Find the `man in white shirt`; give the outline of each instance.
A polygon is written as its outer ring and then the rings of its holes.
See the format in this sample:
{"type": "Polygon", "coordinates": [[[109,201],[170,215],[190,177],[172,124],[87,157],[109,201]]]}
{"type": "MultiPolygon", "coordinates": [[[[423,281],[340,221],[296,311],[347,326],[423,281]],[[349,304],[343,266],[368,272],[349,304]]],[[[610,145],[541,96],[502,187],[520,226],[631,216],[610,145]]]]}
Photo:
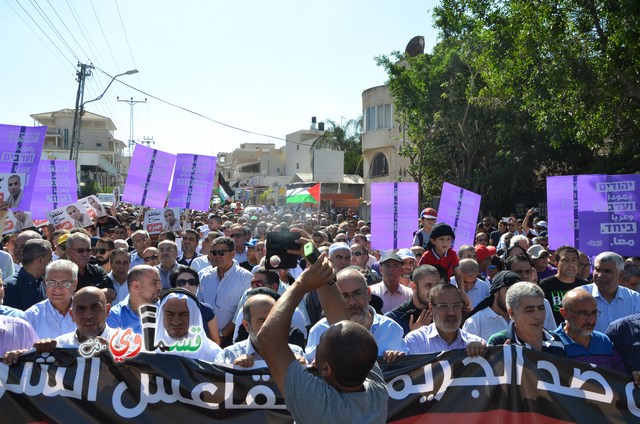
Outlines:
{"type": "Polygon", "coordinates": [[[128,252],[123,249],[116,249],[111,254],[109,259],[111,271],[108,276],[112,282],[116,295],[116,299],[110,304],[115,305],[125,299],[129,293],[127,279],[130,267],[130,257],[128,252]]]}
{"type": "Polygon", "coordinates": [[[78,266],[71,261],[60,259],[48,264],[45,271],[45,288],[47,299],[36,304],[25,311],[26,318],[41,339],[46,338],[54,338],[74,330],[76,326],[70,313],[72,295],[75,291],[77,284],[78,266]]]}
{"type": "Polygon", "coordinates": [[[242,268],[234,258],[236,253],[234,239],[227,237],[220,237],[214,240],[208,256],[213,267],[207,267],[199,273],[202,288],[198,294],[198,299],[213,306],[218,322],[222,347],[230,345],[235,326],[233,320],[240,300],[243,294],[250,286],[253,275],[248,271],[242,268]]]}

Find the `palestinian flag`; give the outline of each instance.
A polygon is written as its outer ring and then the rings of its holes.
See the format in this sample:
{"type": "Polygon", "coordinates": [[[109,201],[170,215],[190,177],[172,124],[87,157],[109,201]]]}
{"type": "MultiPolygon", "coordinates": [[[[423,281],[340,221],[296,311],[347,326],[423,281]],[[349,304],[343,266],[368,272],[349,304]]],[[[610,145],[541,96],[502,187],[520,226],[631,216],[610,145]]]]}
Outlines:
{"type": "Polygon", "coordinates": [[[235,194],[234,190],[230,187],[228,183],[223,177],[221,173],[219,172],[218,176],[218,180],[219,188],[218,186],[219,195],[224,202],[228,199],[229,199],[235,195],[235,194]]]}
{"type": "Polygon", "coordinates": [[[287,185],[286,198],[286,203],[318,203],[320,198],[320,183],[314,185],[312,184],[295,184],[287,185]]]}

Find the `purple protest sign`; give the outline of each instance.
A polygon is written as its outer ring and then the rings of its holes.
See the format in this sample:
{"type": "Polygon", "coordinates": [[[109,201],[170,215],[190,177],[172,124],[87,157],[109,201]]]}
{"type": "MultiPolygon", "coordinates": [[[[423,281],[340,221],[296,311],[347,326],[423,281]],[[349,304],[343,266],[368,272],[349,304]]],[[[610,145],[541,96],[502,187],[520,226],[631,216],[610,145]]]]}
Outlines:
{"type": "Polygon", "coordinates": [[[175,155],[137,144],[130,162],[130,166],[126,182],[122,196],[122,201],[154,208],[163,208],[167,194],[176,157],[175,155]]]}
{"type": "Polygon", "coordinates": [[[475,193],[445,182],[443,184],[440,203],[438,209],[438,217],[437,222],[444,222],[452,227],[456,236],[454,243],[457,247],[465,244],[474,245],[476,225],[480,207],[481,195],[475,193]]]}
{"type": "Polygon", "coordinates": [[[555,176],[547,178],[548,240],[550,249],[556,249],[561,246],[566,245],[577,246],[578,234],[578,176],[555,176]]]}
{"type": "Polygon", "coordinates": [[[548,177],[547,182],[548,191],[550,248],[556,248],[562,244],[572,245],[592,257],[604,251],[613,251],[624,256],[633,256],[637,254],[636,244],[640,244],[640,236],[638,232],[638,222],[640,222],[640,213],[637,207],[639,199],[640,175],[588,175],[557,177],[548,177]],[[571,225],[574,221],[578,225],[571,225]]]}
{"type": "Polygon", "coordinates": [[[47,219],[47,211],[56,209],[63,205],[77,202],[77,190],[75,162],[71,160],[41,160],[39,164],[38,171],[31,204],[32,217],[35,219],[47,219]]]}
{"type": "Polygon", "coordinates": [[[189,154],[178,154],[176,162],[168,205],[170,207],[177,207],[205,211],[209,211],[212,191],[216,168],[217,160],[216,156],[209,156],[189,154]]]}
{"type": "Polygon", "coordinates": [[[418,218],[418,184],[410,182],[404,183],[371,183],[371,215],[372,237],[371,242],[372,248],[377,250],[407,248],[413,245],[413,231],[415,230],[418,218]]]}
{"type": "Polygon", "coordinates": [[[6,182],[8,187],[7,197],[0,200],[0,209],[7,208],[26,211],[30,210],[35,180],[46,133],[47,126],[32,127],[5,125],[0,124],[0,174],[9,174],[6,182]]]}

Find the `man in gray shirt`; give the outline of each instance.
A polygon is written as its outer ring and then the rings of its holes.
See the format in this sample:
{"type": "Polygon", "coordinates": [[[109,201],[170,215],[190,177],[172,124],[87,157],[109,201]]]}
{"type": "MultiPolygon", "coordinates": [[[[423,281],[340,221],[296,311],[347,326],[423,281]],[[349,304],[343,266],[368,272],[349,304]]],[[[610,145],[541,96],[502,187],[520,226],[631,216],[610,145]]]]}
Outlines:
{"type": "Polygon", "coordinates": [[[386,423],[388,394],[381,370],[376,362],[378,350],[375,340],[369,331],[361,325],[349,320],[346,304],[338,288],[329,282],[334,281],[334,272],[324,252],[311,267],[301,274],[297,281],[286,291],[272,310],[258,334],[258,340],[262,348],[262,354],[279,389],[284,395],[287,407],[297,422],[321,422],[329,416],[332,423],[386,423]],[[332,325],[321,337],[316,353],[315,363],[320,379],[309,373],[295,358],[287,344],[287,340],[293,312],[306,293],[316,288],[328,322],[332,325]]]}

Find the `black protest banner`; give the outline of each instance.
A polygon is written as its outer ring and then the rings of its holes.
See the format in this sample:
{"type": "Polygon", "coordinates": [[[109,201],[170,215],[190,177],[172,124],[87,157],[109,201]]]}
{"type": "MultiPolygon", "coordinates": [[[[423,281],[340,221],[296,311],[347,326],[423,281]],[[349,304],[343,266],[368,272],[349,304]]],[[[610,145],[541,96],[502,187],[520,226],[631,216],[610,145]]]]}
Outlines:
{"type": "MultiPolygon", "coordinates": [[[[206,419],[235,422],[291,423],[292,419],[278,390],[266,370],[236,370],[170,355],[141,354],[130,360],[115,363],[108,354],[86,359],[72,349],[59,349],[47,357],[34,353],[26,355],[23,361],[11,367],[0,363],[0,407],[13,423],[40,422],[122,422],[132,419],[148,422],[197,422],[206,419]]],[[[634,387],[628,376],[607,370],[517,347],[506,346],[489,349],[483,357],[469,358],[461,351],[408,357],[396,364],[383,366],[389,390],[388,421],[400,423],[420,422],[427,418],[464,420],[469,423],[493,420],[516,422],[630,422],[640,420],[640,389],[634,387]]]]}

